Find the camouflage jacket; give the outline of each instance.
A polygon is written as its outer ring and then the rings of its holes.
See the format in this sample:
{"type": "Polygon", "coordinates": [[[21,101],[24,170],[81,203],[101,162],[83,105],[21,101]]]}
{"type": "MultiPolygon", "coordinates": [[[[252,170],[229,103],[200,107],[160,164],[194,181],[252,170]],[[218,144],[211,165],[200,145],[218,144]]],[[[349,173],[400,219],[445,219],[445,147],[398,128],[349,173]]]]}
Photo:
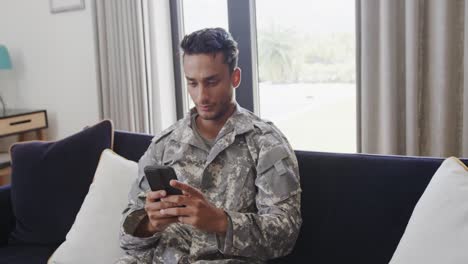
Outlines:
{"type": "Polygon", "coordinates": [[[155,137],[147,150],[139,162],[139,174],[129,193],[129,204],[123,214],[120,238],[121,246],[128,254],[117,263],[262,263],[266,260],[288,254],[295,244],[302,221],[300,210],[300,186],[297,160],[291,147],[279,130],[272,124],[264,121],[253,114],[237,105],[235,112],[227,121],[219,133],[211,150],[194,133],[191,127],[191,114],[196,113],[194,109],[185,117],[155,137]],[[143,172],[143,167],[154,164],[169,165],[175,169],[178,179],[202,191],[207,199],[218,208],[223,208],[228,216],[228,227],[226,235],[222,237],[212,233],[207,233],[179,223],[172,224],[165,230],[145,239],[133,236],[138,225],[145,215],[144,206],[146,192],[150,190],[143,172]]]}

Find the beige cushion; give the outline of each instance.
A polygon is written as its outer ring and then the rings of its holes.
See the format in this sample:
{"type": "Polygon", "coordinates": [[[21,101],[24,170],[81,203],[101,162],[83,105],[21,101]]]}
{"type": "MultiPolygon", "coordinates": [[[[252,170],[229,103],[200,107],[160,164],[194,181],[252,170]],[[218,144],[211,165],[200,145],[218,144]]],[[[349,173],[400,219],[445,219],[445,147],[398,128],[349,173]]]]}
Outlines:
{"type": "Polygon", "coordinates": [[[393,264],[464,264],[468,263],[468,169],[461,161],[456,158],[452,157],[445,160],[436,172],[416,206],[414,210],[404,233],[390,263],[393,264]]]}
{"type": "Polygon", "coordinates": [[[73,225],[67,235],[66,239],[54,253],[47,263],[52,263],[56,264],[63,263],[67,264],[82,263],[92,264],[95,263],[113,263],[124,254],[123,250],[119,247],[119,235],[121,214],[128,204],[128,195],[130,188],[138,173],[138,168],[137,163],[124,158],[107,149],[102,154],[94,178],[94,180],[78,214],[73,225]]]}

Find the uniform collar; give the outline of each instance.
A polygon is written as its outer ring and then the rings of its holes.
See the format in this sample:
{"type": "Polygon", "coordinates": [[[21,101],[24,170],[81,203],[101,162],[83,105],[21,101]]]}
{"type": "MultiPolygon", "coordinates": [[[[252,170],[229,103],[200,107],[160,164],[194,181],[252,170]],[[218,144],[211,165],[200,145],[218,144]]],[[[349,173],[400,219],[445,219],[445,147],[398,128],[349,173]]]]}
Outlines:
{"type": "MultiPolygon", "coordinates": [[[[226,136],[234,132],[233,138],[238,135],[246,133],[254,129],[252,116],[253,114],[236,103],[234,112],[228,119],[219,133],[215,141],[217,141],[226,136]]],[[[199,143],[194,134],[192,128],[192,124],[191,115],[198,113],[195,107],[187,112],[181,122],[179,127],[178,132],[174,133],[172,139],[183,143],[187,143],[199,147],[199,143]]]]}

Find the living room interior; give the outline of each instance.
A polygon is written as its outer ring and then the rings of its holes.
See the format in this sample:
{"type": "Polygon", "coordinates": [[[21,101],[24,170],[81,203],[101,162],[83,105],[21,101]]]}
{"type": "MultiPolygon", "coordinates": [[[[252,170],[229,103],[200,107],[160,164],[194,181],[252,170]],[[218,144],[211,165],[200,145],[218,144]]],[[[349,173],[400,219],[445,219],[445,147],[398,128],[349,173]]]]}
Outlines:
{"type": "Polygon", "coordinates": [[[297,154],[302,192],[302,229],[292,253],[267,263],[468,263],[468,167],[468,65],[468,5],[467,1],[343,0],[136,0],[5,0],[0,3],[0,195],[0,263],[111,263],[124,253],[118,243],[119,216],[126,204],[128,191],[137,171],[137,163],[154,137],[179,120],[194,106],[188,94],[179,44],[185,34],[207,27],[225,27],[238,43],[242,82],[235,95],[239,105],[272,122],[285,134],[297,154]]]}

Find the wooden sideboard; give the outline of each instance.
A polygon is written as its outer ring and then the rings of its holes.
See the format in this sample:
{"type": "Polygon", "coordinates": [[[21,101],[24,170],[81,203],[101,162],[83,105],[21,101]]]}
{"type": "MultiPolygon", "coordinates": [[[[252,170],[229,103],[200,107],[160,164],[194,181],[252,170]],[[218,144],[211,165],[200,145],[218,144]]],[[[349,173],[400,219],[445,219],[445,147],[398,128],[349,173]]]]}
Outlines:
{"type": "MultiPolygon", "coordinates": [[[[47,110],[12,109],[7,109],[4,111],[0,111],[0,138],[14,135],[18,135],[18,141],[24,141],[26,132],[35,132],[36,139],[41,140],[46,140],[45,132],[44,131],[48,126],[47,110]]],[[[8,178],[10,174],[11,169],[9,165],[9,155],[3,154],[0,153],[1,160],[0,161],[0,186],[9,182],[8,178]]]]}

